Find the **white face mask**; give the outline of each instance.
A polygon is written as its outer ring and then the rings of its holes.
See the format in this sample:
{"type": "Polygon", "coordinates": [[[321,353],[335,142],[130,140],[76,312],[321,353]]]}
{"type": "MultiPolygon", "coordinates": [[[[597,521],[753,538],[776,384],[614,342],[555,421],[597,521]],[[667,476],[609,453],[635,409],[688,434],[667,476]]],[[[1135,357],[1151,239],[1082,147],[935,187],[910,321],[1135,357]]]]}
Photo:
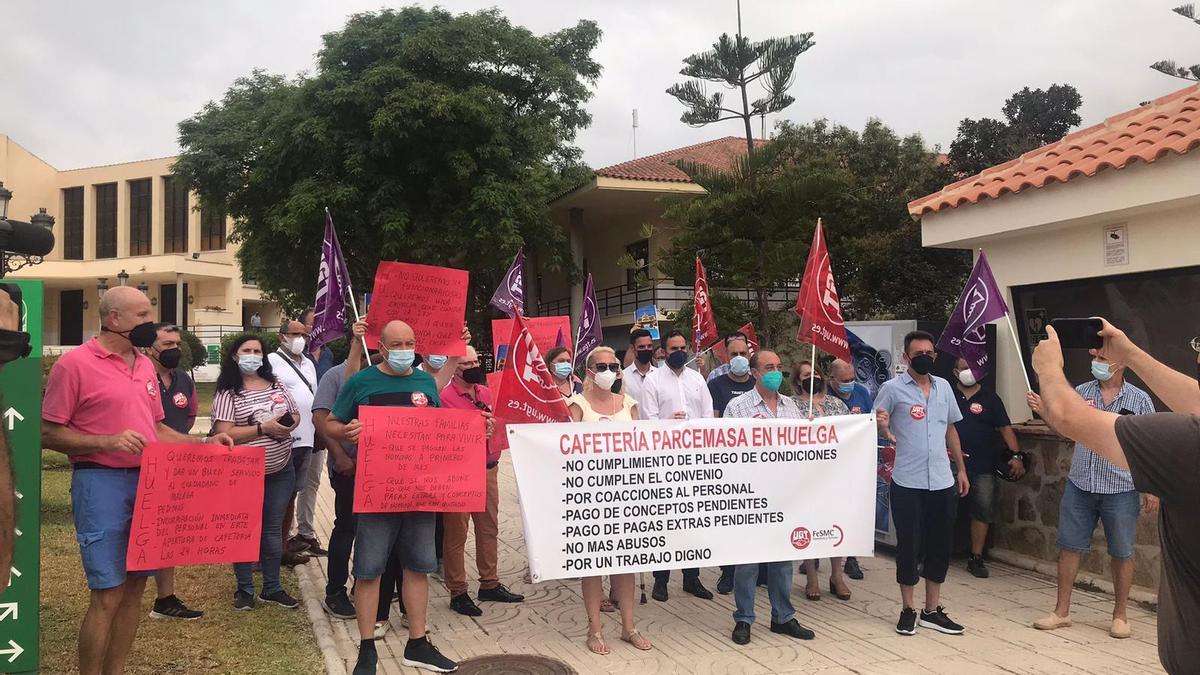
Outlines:
{"type": "Polygon", "coordinates": [[[292,354],[298,356],[303,353],[305,345],[305,339],[302,337],[293,337],[289,338],[285,338],[282,342],[286,350],[292,354]]]}
{"type": "Polygon", "coordinates": [[[973,386],[978,382],[970,369],[967,369],[959,372],[958,377],[959,380],[964,386],[969,387],[973,386]]]}
{"type": "Polygon", "coordinates": [[[605,390],[610,390],[617,378],[617,374],[610,370],[605,371],[594,374],[594,381],[597,386],[605,390]]]}

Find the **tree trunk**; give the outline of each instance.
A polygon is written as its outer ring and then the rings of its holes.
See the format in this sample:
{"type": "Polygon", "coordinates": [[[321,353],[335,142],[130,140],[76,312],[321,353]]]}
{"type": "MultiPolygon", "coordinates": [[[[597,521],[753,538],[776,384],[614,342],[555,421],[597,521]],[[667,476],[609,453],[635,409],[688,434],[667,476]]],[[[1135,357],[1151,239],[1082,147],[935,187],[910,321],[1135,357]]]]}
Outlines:
{"type": "MultiPolygon", "coordinates": [[[[769,320],[769,288],[760,285],[755,288],[758,310],[758,318],[759,324],[758,331],[761,336],[761,344],[765,349],[767,345],[773,345],[769,320]]],[[[756,248],[757,267],[760,271],[766,269],[766,243],[761,239],[755,242],[756,248]]]]}

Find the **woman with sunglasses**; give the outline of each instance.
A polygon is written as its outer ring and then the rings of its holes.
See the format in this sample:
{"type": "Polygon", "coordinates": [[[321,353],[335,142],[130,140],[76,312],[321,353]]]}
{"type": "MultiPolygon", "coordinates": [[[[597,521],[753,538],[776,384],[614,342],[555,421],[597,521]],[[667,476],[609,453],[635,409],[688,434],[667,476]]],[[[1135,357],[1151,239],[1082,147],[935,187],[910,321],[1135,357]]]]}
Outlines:
{"type": "Polygon", "coordinates": [[[546,353],[545,360],[556,385],[564,398],[569,399],[572,395],[579,394],[583,391],[583,382],[573,373],[573,354],[565,347],[555,347],[546,353]]]}
{"type": "MultiPolygon", "coordinates": [[[[638,403],[621,392],[622,378],[622,366],[614,351],[608,347],[601,346],[592,350],[585,361],[586,373],[582,393],[571,397],[568,402],[572,420],[576,422],[631,421],[638,419],[638,403]]],[[[634,574],[610,575],[610,582],[622,622],[622,640],[641,650],[651,650],[652,644],[635,628],[634,613],[634,574]]],[[[584,577],[581,581],[584,602],[589,624],[587,646],[594,654],[606,655],[609,651],[602,632],[601,607],[604,597],[602,576],[584,577]]]]}

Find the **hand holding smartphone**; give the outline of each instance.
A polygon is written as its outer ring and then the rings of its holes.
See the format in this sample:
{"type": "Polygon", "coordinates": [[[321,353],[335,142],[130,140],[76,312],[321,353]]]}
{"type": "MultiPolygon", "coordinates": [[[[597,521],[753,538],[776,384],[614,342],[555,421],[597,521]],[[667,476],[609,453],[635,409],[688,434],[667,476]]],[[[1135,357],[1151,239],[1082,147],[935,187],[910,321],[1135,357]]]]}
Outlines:
{"type": "Polygon", "coordinates": [[[1102,329],[1102,321],[1097,318],[1058,318],[1050,322],[1058,336],[1061,347],[1065,349],[1101,349],[1103,345],[1103,338],[1098,334],[1102,329]]]}

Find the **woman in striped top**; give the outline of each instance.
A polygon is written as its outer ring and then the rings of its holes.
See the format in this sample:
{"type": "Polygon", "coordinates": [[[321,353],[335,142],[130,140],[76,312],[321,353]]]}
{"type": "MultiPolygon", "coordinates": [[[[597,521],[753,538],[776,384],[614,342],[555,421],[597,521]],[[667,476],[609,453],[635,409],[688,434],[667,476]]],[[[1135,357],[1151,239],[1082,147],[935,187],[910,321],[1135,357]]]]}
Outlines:
{"type": "MultiPolygon", "coordinates": [[[[294,491],[295,475],[291,465],[292,431],[299,422],[299,411],[285,388],[275,380],[270,364],[263,359],[263,345],[258,335],[244,334],[233,342],[223,359],[212,406],[214,432],[224,432],[233,437],[236,445],[263,448],[265,457],[265,476],[260,555],[264,586],[258,599],[288,608],[297,608],[298,602],[285,592],[280,582],[280,563],[282,552],[281,530],[286,509],[294,491]]],[[[233,596],[236,610],[252,610],[255,605],[252,561],[233,564],[238,588],[233,596]]]]}

